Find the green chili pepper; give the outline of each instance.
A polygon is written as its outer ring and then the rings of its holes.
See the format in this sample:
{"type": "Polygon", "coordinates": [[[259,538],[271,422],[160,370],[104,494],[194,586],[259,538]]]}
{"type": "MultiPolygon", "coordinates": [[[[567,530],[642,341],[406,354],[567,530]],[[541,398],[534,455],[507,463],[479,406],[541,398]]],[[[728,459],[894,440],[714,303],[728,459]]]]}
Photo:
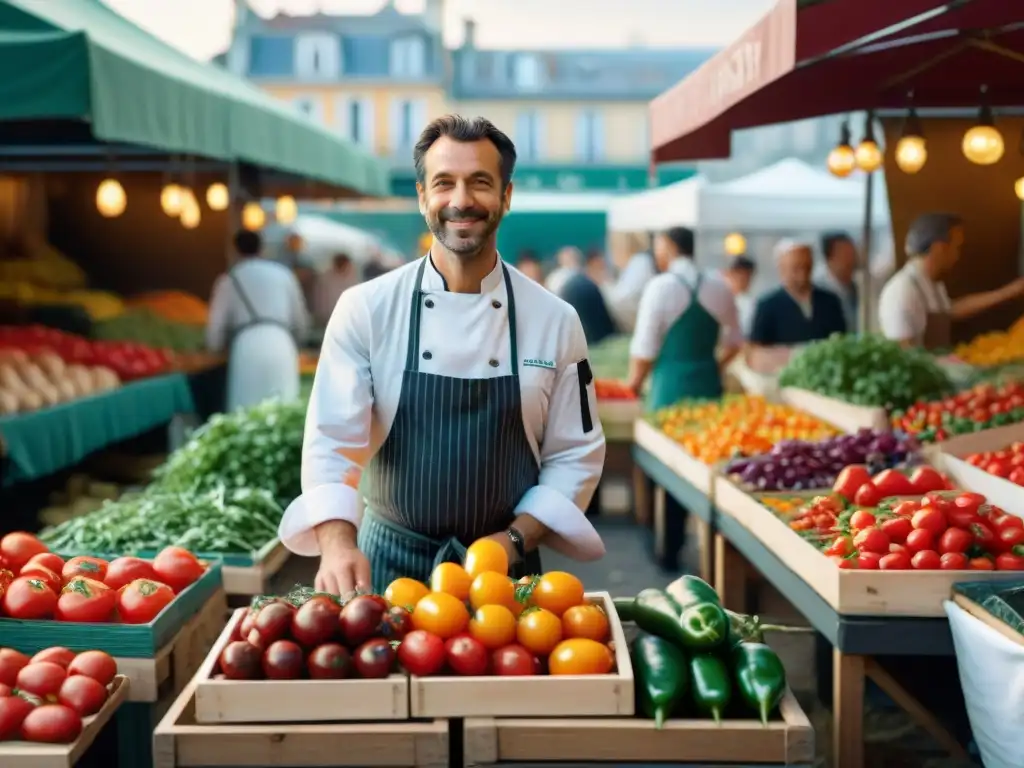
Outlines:
{"type": "Polygon", "coordinates": [[[631,649],[639,708],[644,715],[655,720],[655,728],[661,729],[666,719],[672,716],[685,695],[688,681],[687,661],[684,652],[674,644],[658,636],[642,632],[633,641],[631,649]]]}
{"type": "Polygon", "coordinates": [[[671,595],[656,589],[646,589],[637,596],[634,611],[634,618],[637,624],[646,631],[671,641],[688,650],[701,651],[710,650],[725,643],[729,634],[729,621],[719,603],[700,599],[700,591],[675,590],[687,600],[686,606],[682,606],[671,595]]]}
{"type": "Polygon", "coordinates": [[[732,688],[729,672],[725,664],[719,657],[707,654],[699,654],[692,657],[690,661],[691,697],[697,711],[704,715],[709,715],[718,723],[731,698],[732,688]]]}
{"type": "Polygon", "coordinates": [[[760,643],[743,643],[733,648],[731,657],[738,690],[741,698],[753,711],[757,712],[763,724],[767,724],[769,716],[778,705],[784,695],[786,687],[785,670],[777,654],[767,645],[760,643]]]}
{"type": "Polygon", "coordinates": [[[635,599],[633,613],[634,620],[639,627],[647,632],[675,643],[681,647],[685,646],[685,636],[679,618],[681,611],[679,605],[665,593],[657,589],[651,588],[642,591],[635,599]]]}
{"type": "Polygon", "coordinates": [[[679,616],[679,623],[682,629],[684,645],[687,649],[701,651],[714,649],[726,643],[730,634],[730,622],[721,606],[716,603],[708,602],[694,604],[684,609],[679,616]]]}
{"type": "Polygon", "coordinates": [[[719,597],[715,589],[697,576],[685,575],[670,583],[665,591],[683,608],[702,602],[711,602],[719,604],[719,597]]]}
{"type": "Polygon", "coordinates": [[[613,599],[613,604],[620,621],[625,622],[631,622],[635,620],[634,615],[635,613],[636,599],[631,597],[618,597],[613,599]]]}

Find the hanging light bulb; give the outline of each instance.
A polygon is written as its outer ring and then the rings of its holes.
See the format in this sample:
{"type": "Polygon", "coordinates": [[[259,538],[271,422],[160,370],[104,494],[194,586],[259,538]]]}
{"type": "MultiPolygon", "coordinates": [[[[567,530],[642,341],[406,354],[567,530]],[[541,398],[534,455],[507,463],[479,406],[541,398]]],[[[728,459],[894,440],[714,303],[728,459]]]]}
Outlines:
{"type": "Polygon", "coordinates": [[[120,182],[115,179],[105,179],[98,186],[96,192],[96,206],[99,213],[106,218],[115,218],[124,213],[127,205],[126,193],[120,182]]]}
{"type": "Polygon", "coordinates": [[[724,240],[724,249],[727,255],[732,256],[738,256],[746,252],[747,244],[745,237],[739,233],[729,233],[724,240]]]}
{"type": "Polygon", "coordinates": [[[1020,200],[1024,201],[1024,177],[1016,179],[1014,186],[1015,194],[1020,200]]]}
{"type": "Polygon", "coordinates": [[[290,195],[285,195],[277,199],[275,209],[275,215],[278,222],[286,225],[292,223],[296,220],[298,214],[297,203],[294,197],[290,195]]]}
{"type": "Polygon", "coordinates": [[[987,85],[981,87],[982,101],[977,122],[974,126],[965,132],[962,142],[962,152],[969,161],[979,165],[990,165],[999,161],[1003,156],[1005,149],[1004,139],[994,124],[994,117],[991,107],[986,100],[987,85]]]}
{"type": "Polygon", "coordinates": [[[182,210],[182,187],[175,183],[169,183],[163,187],[161,191],[160,202],[163,212],[170,217],[176,217],[180,215],[182,210]]]}
{"type": "Polygon", "coordinates": [[[243,208],[242,213],[242,223],[244,228],[251,231],[258,231],[264,227],[266,220],[266,215],[261,205],[256,202],[247,202],[243,208]]]}
{"type": "Polygon", "coordinates": [[[180,217],[180,221],[183,227],[190,230],[196,229],[201,224],[201,209],[194,195],[189,190],[184,199],[180,217]]]}
{"type": "Polygon", "coordinates": [[[895,160],[898,167],[907,174],[915,174],[921,170],[927,161],[927,149],[920,121],[915,109],[911,108],[904,123],[900,138],[896,146],[895,155],[895,160]]]}
{"type": "Polygon", "coordinates": [[[869,173],[876,171],[882,166],[884,159],[882,152],[878,145],[874,132],[874,115],[870,111],[866,117],[864,137],[855,149],[855,158],[857,167],[864,172],[869,173]]]}
{"type": "Polygon", "coordinates": [[[223,211],[227,209],[230,203],[228,187],[225,184],[218,182],[209,186],[206,192],[206,201],[209,208],[214,211],[223,211]]]}
{"type": "Polygon", "coordinates": [[[837,177],[844,178],[850,175],[857,166],[856,156],[852,147],[848,123],[844,122],[841,128],[840,140],[836,147],[830,152],[827,162],[828,170],[837,177]]]}

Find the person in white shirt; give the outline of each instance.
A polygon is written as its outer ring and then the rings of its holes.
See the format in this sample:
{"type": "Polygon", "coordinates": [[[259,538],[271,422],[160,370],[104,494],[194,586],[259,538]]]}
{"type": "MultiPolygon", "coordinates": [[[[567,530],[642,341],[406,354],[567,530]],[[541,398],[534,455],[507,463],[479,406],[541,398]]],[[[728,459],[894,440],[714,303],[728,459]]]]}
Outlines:
{"type": "Polygon", "coordinates": [[[577,315],[566,303],[504,262],[496,252],[496,232],[513,199],[511,179],[516,157],[514,143],[488,120],[449,115],[433,121],[423,131],[414,150],[419,205],[434,239],[428,255],[343,293],[328,325],[309,403],[302,461],[302,495],[288,507],[280,525],[280,539],[296,554],[321,557],[315,587],[337,595],[371,588],[380,594],[398,576],[427,581],[436,564],[461,558],[466,545],[483,536],[499,542],[509,556],[513,575],[540,572],[537,547],[542,543],[582,561],[602,557],[604,545],[584,513],[602,473],[605,448],[583,331],[577,315]]]}
{"type": "Polygon", "coordinates": [[[721,277],[731,291],[736,305],[739,322],[742,333],[747,336],[750,332],[756,301],[755,297],[750,293],[750,286],[756,270],[755,262],[747,256],[741,255],[733,258],[722,272],[721,277]]]}
{"type": "Polygon", "coordinates": [[[240,260],[215,282],[211,297],[206,337],[207,348],[215,352],[228,352],[227,406],[229,410],[250,406],[272,397],[293,400],[299,397],[300,381],[298,346],[309,329],[310,321],[300,285],[292,270],[283,264],[261,257],[262,242],[259,234],[243,230],[235,235],[235,248],[240,260]]]}
{"type": "Polygon", "coordinates": [[[534,252],[529,250],[521,253],[516,263],[517,269],[523,274],[538,283],[543,284],[544,280],[543,269],[540,261],[534,252]]]}
{"type": "Polygon", "coordinates": [[[556,267],[549,275],[545,283],[545,287],[554,294],[558,295],[569,278],[581,271],[584,265],[584,256],[578,248],[569,246],[561,249],[556,256],[556,267]]]}
{"type": "Polygon", "coordinates": [[[824,262],[815,269],[814,282],[819,287],[832,292],[838,297],[842,306],[848,332],[854,332],[858,326],[858,316],[859,296],[855,278],[858,258],[856,246],[850,236],[841,232],[830,232],[821,237],[821,246],[824,262]]]}
{"type": "Polygon", "coordinates": [[[320,328],[325,327],[337,302],[344,291],[359,283],[350,256],[343,253],[338,253],[333,257],[331,269],[316,278],[314,285],[313,315],[315,321],[320,328]]]}
{"type": "Polygon", "coordinates": [[[605,290],[606,299],[619,328],[630,334],[635,327],[637,314],[641,297],[646,286],[658,274],[652,254],[640,252],[631,256],[613,285],[605,290]]]}
{"type": "Polygon", "coordinates": [[[1019,278],[1000,288],[991,291],[967,295],[951,301],[942,278],[947,275],[958,261],[964,240],[964,222],[959,216],[943,213],[930,213],[919,216],[911,225],[906,236],[905,249],[908,259],[905,265],[889,279],[881,293],[878,312],[881,331],[886,337],[908,346],[920,346],[926,349],[941,349],[951,346],[951,326],[954,321],[972,317],[998,305],[1024,295],[1024,278],[1019,278]]]}

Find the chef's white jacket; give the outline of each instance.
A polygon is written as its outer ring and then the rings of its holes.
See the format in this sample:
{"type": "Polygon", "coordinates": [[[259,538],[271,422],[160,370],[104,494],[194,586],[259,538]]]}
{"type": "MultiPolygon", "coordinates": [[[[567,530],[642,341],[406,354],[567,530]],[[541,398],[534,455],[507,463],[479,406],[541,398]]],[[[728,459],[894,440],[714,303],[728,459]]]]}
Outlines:
{"type": "MultiPolygon", "coordinates": [[[[489,378],[511,374],[506,291],[500,260],[483,282],[479,295],[447,292],[442,275],[428,261],[421,287],[415,285],[420,259],[378,278],[351,288],[342,295],[328,323],[307,414],[302,461],[302,495],[288,507],[279,528],[280,539],[294,553],[310,556],[320,554],[314,527],[328,520],[346,520],[358,526],[364,504],[357,490],[363,468],[385,440],[398,408],[406,359],[412,298],[418,287],[422,289],[420,350],[432,352],[430,359],[418,359],[421,372],[464,378],[489,378]]],[[[597,415],[595,386],[589,383],[587,402],[594,428],[584,433],[577,364],[589,355],[580,320],[572,307],[509,265],[517,318],[518,361],[525,431],[540,468],[538,484],[525,493],[514,514],[529,513],[552,531],[543,543],[579,560],[597,559],[605,553],[603,543],[584,513],[601,478],[606,442],[597,415]]]]}

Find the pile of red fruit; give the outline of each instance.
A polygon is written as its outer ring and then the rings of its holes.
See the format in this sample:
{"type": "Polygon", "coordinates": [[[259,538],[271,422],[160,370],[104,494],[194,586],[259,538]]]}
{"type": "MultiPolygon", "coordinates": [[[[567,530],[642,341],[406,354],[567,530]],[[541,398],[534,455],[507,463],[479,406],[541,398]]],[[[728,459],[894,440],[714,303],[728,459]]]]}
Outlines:
{"type": "Polygon", "coordinates": [[[171,366],[173,355],[166,350],[157,349],[141,344],[129,342],[96,341],[42,326],[0,326],[0,349],[18,349],[33,357],[46,352],[55,352],[65,363],[89,366],[100,366],[113,370],[122,382],[156,375],[167,371],[171,366]]]}
{"type": "Polygon", "coordinates": [[[947,478],[930,466],[920,466],[908,475],[898,470],[888,469],[872,476],[865,465],[851,465],[841,471],[833,485],[833,491],[848,501],[859,506],[875,507],[883,498],[898,496],[919,496],[933,491],[952,490],[952,485],[947,478]]]}
{"type": "Polygon", "coordinates": [[[1007,479],[1016,485],[1024,486],[1024,442],[1016,442],[1008,447],[1001,450],[972,454],[966,457],[967,462],[995,476],[1007,479]]]}
{"type": "Polygon", "coordinates": [[[596,395],[599,400],[636,400],[637,396],[635,392],[623,382],[617,380],[605,379],[597,379],[595,382],[595,389],[596,395]]]}

